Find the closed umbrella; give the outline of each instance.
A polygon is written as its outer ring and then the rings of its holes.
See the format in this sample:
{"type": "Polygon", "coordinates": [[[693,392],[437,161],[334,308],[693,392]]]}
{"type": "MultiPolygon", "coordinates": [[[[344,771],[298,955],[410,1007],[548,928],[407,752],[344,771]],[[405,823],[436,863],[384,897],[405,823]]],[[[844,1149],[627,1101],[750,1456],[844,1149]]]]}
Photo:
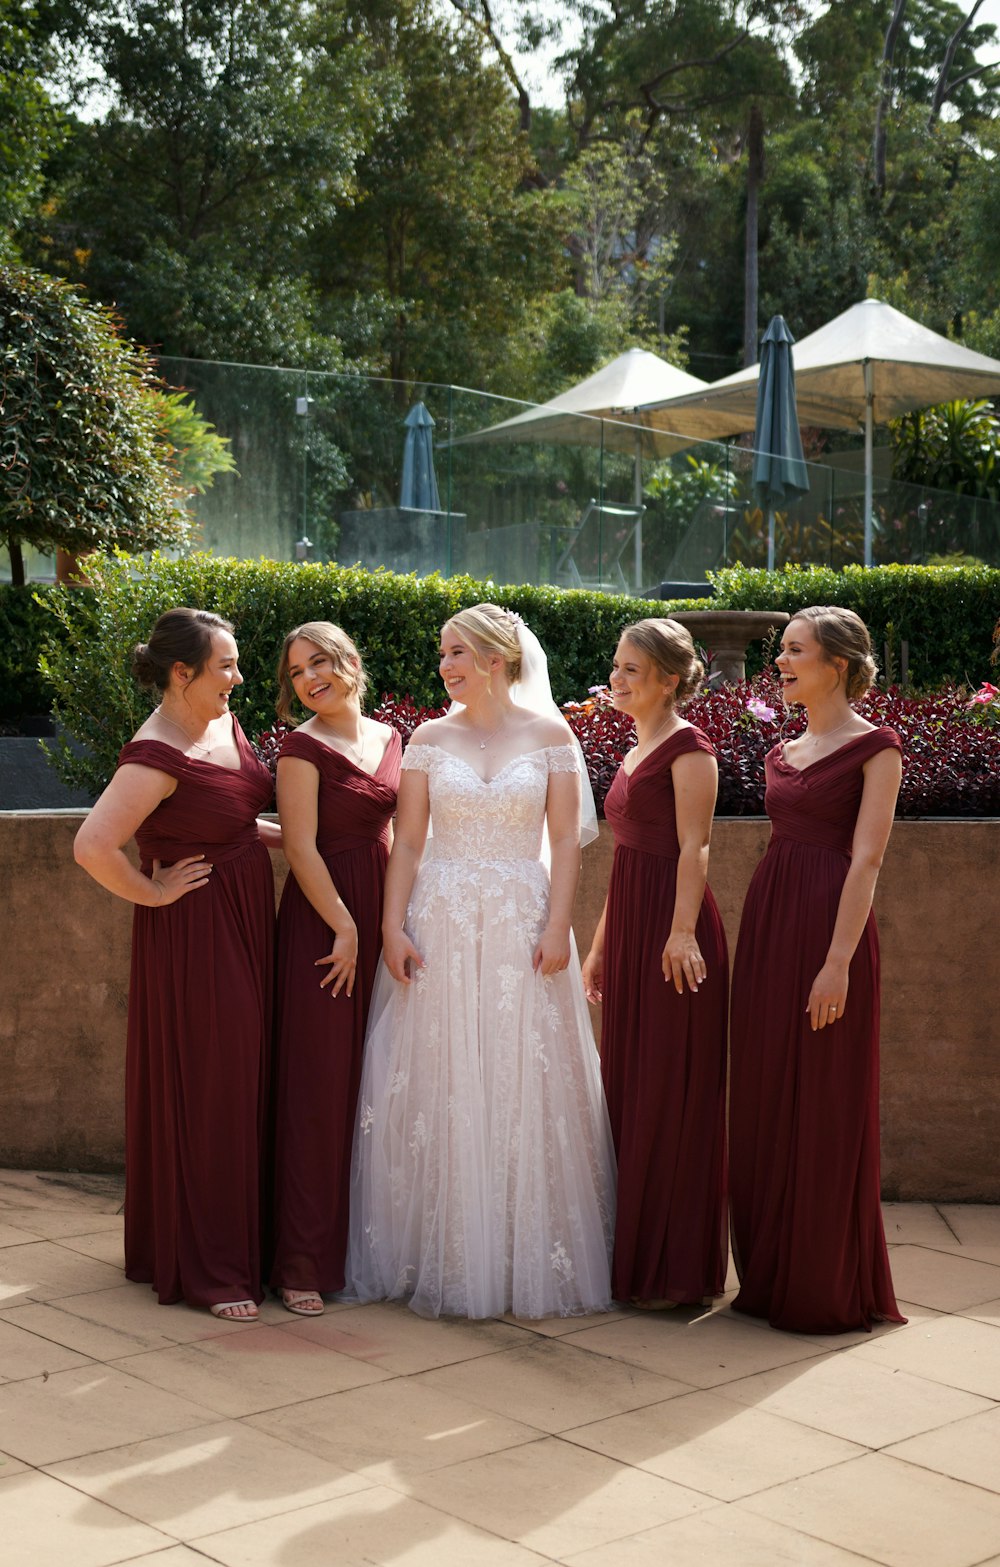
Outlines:
{"type": "MultiPolygon", "coordinates": [[[[910,410],[960,398],[1000,396],[1000,362],[934,333],[882,301],[865,299],[799,341],[796,346],[796,402],[800,423],[823,428],[862,428],[865,438],[865,565],[872,564],[872,449],[874,424],[887,422],[910,410]]],[[[654,415],[666,420],[676,429],[699,440],[716,440],[754,428],[758,369],[755,365],[709,386],[642,410],[643,416],[654,415]]]]}
{"type": "Polygon", "coordinates": [[[774,570],[774,508],[809,492],[809,477],[804,458],[795,400],[795,380],[792,353],[793,338],[782,315],[772,317],[762,340],[757,391],[752,484],[755,498],[768,517],[768,570],[774,570]]]}
{"type": "Polygon", "coordinates": [[[405,439],[399,501],[400,508],[428,511],[440,511],[441,507],[433,460],[433,431],[435,422],[423,402],[419,400],[410,410],[404,422],[407,431],[405,439]]]}

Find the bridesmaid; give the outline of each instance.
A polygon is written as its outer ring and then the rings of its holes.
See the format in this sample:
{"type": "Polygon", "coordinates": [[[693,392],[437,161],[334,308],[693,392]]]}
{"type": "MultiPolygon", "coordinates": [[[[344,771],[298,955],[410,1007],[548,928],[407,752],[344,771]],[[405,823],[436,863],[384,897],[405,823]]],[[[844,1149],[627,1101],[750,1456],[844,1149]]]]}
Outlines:
{"type": "Polygon", "coordinates": [[[294,698],[314,715],[283,740],[277,768],[277,791],[285,851],[290,865],[278,915],[275,1188],[276,1252],[270,1280],[288,1310],[306,1316],[323,1312],[322,1294],[343,1289],[352,1139],[367,1015],[381,946],[382,889],[400,772],[401,744],[398,732],[361,714],[366,678],[356,647],[342,629],[325,621],[298,626],[286,636],[278,665],[278,717],[292,723],[294,698]]]}
{"type": "Polygon", "coordinates": [[[126,1171],[125,1250],[127,1278],[152,1284],[162,1304],[183,1300],[225,1318],[256,1319],[261,1292],[260,1213],[261,1160],[270,1033],[274,894],[268,843],[281,844],[278,826],[254,818],[271,800],[269,771],[257,760],[228,705],[231,694],[242,682],[231,624],[204,610],[176,608],[165,612],[133,656],[133,671],[142,685],[159,690],[161,702],[120,754],[117,772],[76,835],[75,859],[103,886],[134,905],[126,1074],[126,1171]],[[141,866],[137,870],[122,851],[134,834],[141,866]]]}
{"type": "Polygon", "coordinates": [[[849,705],[869,690],[876,674],[867,628],[854,612],[836,606],[801,609],[786,627],[777,663],[786,702],[804,706],[809,721],[802,736],[773,748],[766,759],[766,808],[772,824],[771,842],[749,885],[735,958],[732,1002],[730,1146],[733,1249],[741,1284],[733,1309],[767,1319],[774,1327],[810,1333],[847,1332],[883,1320],[902,1322],[893,1293],[881,1215],[879,1169],[879,949],[872,902],[901,780],[901,746],[895,731],[866,723],[849,705]]]}
{"type": "Polygon", "coordinates": [[[714,752],[705,734],[680,717],[679,707],[696,689],[704,672],[687,629],[668,619],[652,619],[624,628],[610,675],[614,706],[635,721],[637,742],[616,775],[604,805],[616,841],[608,898],[583,971],[588,998],[603,1002],[602,1071],[618,1160],[618,1197],[612,1282],[613,1296],[648,1309],[667,1309],[722,1294],[726,1275],[725,1108],[728,959],[723,925],[706,879],[718,774],[714,752]]]}

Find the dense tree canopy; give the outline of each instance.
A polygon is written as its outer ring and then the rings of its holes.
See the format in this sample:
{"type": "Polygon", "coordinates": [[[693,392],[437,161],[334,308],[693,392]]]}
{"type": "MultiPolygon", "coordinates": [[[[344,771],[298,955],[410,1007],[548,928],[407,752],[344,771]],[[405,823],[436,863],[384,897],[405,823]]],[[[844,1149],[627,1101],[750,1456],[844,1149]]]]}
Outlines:
{"type": "Polygon", "coordinates": [[[451,381],[513,395],[546,397],[632,342],[658,348],[711,378],[738,366],[773,311],[781,310],[800,337],[870,290],[990,352],[1000,347],[1000,270],[997,260],[1000,46],[972,0],[561,0],[42,0],[0,0],[0,252],[71,280],[120,312],[132,336],[171,354],[328,368],[343,364],[404,379],[451,381]],[[518,61],[539,44],[556,51],[562,106],[534,103],[518,61]]]}

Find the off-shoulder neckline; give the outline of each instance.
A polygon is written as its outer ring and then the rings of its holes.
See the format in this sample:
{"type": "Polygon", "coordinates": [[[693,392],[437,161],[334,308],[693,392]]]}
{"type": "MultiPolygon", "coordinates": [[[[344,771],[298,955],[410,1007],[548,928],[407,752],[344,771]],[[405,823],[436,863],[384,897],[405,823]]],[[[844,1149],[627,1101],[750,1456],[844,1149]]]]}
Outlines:
{"type": "Polygon", "coordinates": [[[574,751],[573,743],[569,741],[553,745],[532,748],[531,750],[520,752],[509,758],[507,762],[488,778],[484,778],[471,763],[451,750],[432,741],[420,741],[419,748],[432,750],[451,758],[467,768],[479,782],[487,786],[494,782],[515,763],[528,757],[540,755],[551,751],[562,750],[574,751]]]}
{"type": "Polygon", "coordinates": [[[880,725],[854,736],[832,751],[820,757],[800,768],[787,761],[784,755],[784,742],[780,742],[774,749],[778,760],[786,769],[801,775],[815,767],[836,757],[859,741],[868,739],[875,735],[886,732],[889,726],[880,725]]]}

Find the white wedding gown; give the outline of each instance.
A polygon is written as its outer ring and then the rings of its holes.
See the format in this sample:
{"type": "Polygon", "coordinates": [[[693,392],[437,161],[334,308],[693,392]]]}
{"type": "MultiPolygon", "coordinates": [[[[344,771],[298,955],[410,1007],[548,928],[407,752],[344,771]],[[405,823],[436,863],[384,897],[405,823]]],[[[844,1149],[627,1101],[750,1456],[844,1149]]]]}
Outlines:
{"type": "Polygon", "coordinates": [[[432,742],[408,746],[402,766],[427,772],[433,830],[408,903],[406,929],[426,964],[405,987],[380,964],[369,1021],[353,1158],[348,1281],[360,1300],[403,1298],[422,1316],[446,1313],[479,1318],[510,1312],[528,1318],[602,1311],[610,1305],[609,1265],[614,1223],[615,1185],[613,1146],[575,944],[568,970],[546,979],[532,970],[532,956],[549,914],[549,876],[539,859],[549,771],[578,771],[577,753],[569,743],[520,755],[487,783],[465,762],[432,742]]]}

